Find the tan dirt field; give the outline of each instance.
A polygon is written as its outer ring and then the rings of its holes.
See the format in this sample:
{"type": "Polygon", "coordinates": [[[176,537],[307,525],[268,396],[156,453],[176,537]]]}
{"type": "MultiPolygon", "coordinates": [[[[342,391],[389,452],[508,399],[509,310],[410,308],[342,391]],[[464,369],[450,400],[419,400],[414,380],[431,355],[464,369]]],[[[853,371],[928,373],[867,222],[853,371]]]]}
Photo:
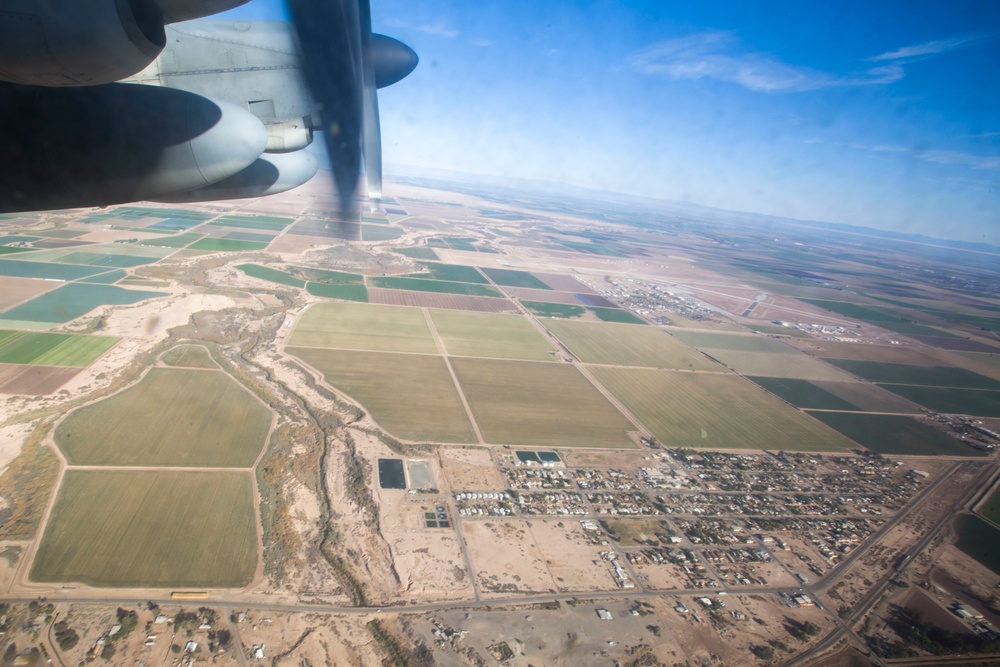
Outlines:
{"type": "Polygon", "coordinates": [[[571,519],[561,520],[541,520],[528,522],[531,534],[542,555],[552,578],[561,591],[583,592],[616,590],[618,585],[614,577],[611,564],[600,556],[600,552],[609,548],[589,544],[584,535],[579,521],[571,519]]]}
{"type": "Polygon", "coordinates": [[[3,289],[0,293],[0,310],[4,310],[29,300],[62,285],[60,282],[29,278],[3,277],[3,289]]]}
{"type": "Polygon", "coordinates": [[[439,460],[449,488],[453,491],[476,490],[500,490],[506,488],[506,482],[504,477],[497,469],[489,450],[484,448],[476,449],[451,447],[439,449],[439,460]]]}
{"type": "Polygon", "coordinates": [[[466,310],[480,312],[511,312],[516,309],[511,302],[506,299],[465,295],[449,294],[369,287],[368,291],[369,301],[374,304],[408,306],[439,308],[457,310],[466,310]]]}
{"type": "Polygon", "coordinates": [[[499,520],[471,521],[467,520],[459,522],[480,587],[486,597],[506,597],[513,593],[530,593],[555,592],[557,588],[545,565],[545,557],[533,539],[527,522],[518,520],[499,520]]]}

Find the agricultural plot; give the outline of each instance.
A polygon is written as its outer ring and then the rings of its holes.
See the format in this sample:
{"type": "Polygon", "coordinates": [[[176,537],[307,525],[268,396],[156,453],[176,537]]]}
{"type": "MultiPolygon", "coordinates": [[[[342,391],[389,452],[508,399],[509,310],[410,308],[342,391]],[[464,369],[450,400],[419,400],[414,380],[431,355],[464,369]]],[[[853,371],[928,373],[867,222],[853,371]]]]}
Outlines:
{"type": "Polygon", "coordinates": [[[971,389],[948,387],[934,387],[911,385],[883,384],[879,386],[931,410],[939,413],[970,415],[986,417],[1000,417],[1000,391],[971,389]]]}
{"type": "Polygon", "coordinates": [[[324,283],[310,282],[306,284],[306,289],[309,294],[323,298],[327,298],[364,303],[369,301],[367,288],[363,285],[351,284],[332,284],[324,283]]]}
{"type": "Polygon", "coordinates": [[[361,224],[361,240],[370,242],[392,240],[399,238],[403,235],[403,231],[396,227],[392,227],[382,224],[361,224]]]}
{"type": "Polygon", "coordinates": [[[161,292],[123,289],[115,286],[92,284],[72,283],[42,295],[3,314],[3,320],[45,323],[64,323],[81,316],[100,306],[107,305],[129,305],[148,299],[167,295],[161,292]]]}
{"type": "Polygon", "coordinates": [[[421,246],[419,247],[414,247],[394,248],[393,251],[410,258],[422,260],[431,260],[435,261],[439,260],[439,257],[435,251],[431,248],[421,246]]]}
{"type": "Polygon", "coordinates": [[[212,225],[248,229],[275,231],[281,231],[294,221],[290,218],[265,216],[223,216],[210,224],[212,225]]]}
{"type": "Polygon", "coordinates": [[[44,395],[53,393],[80,372],[80,368],[43,366],[0,364],[0,393],[6,394],[29,395],[44,395]]]}
{"type": "Polygon", "coordinates": [[[45,279],[69,281],[94,275],[107,271],[102,267],[97,267],[48,263],[33,261],[0,259],[0,276],[27,278],[41,278],[45,279]]]}
{"type": "MultiPolygon", "coordinates": [[[[138,280],[134,277],[128,282],[124,281],[127,275],[123,270],[117,269],[79,280],[78,282],[94,284],[115,284],[122,280],[122,284],[136,284],[132,281],[138,280]]],[[[166,286],[167,282],[161,285],[166,286]]]]}
{"type": "Polygon", "coordinates": [[[710,360],[702,354],[662,331],[652,327],[640,327],[624,324],[606,324],[553,319],[545,322],[546,327],[570,349],[584,363],[690,370],[697,370],[725,372],[724,368],[710,360]]]}
{"type": "Polygon", "coordinates": [[[530,273],[525,271],[495,268],[483,268],[482,271],[496,284],[505,286],[547,290],[552,288],[547,284],[530,273]]]}
{"type": "Polygon", "coordinates": [[[17,247],[2,245],[0,245],[0,254],[15,254],[29,252],[34,252],[37,250],[34,248],[17,247]]]}
{"type": "Polygon", "coordinates": [[[185,472],[83,471],[67,470],[29,575],[35,582],[75,582],[98,587],[238,587],[250,583],[257,563],[257,543],[251,479],[249,472],[185,472]]]}
{"type": "Polygon", "coordinates": [[[987,500],[976,511],[989,520],[1000,525],[1000,489],[993,492],[987,500]]]}
{"type": "Polygon", "coordinates": [[[399,289],[474,296],[499,297],[503,296],[496,288],[490,285],[471,283],[466,283],[407,277],[380,276],[371,278],[367,281],[370,286],[389,289],[399,289]]]}
{"type": "Polygon", "coordinates": [[[442,358],[438,356],[373,352],[361,352],[290,347],[285,351],[300,358],[321,373],[328,384],[340,390],[362,405],[383,428],[402,439],[438,442],[475,442],[475,436],[453,381],[442,358]]]}
{"type": "Polygon", "coordinates": [[[486,313],[473,313],[443,310],[431,310],[430,315],[448,355],[546,361],[553,360],[553,349],[531,324],[521,316],[486,313]]]}
{"type": "Polygon", "coordinates": [[[809,381],[790,378],[749,377],[757,384],[798,408],[805,408],[856,411],[859,407],[837,396],[809,381]]]}
{"type": "Polygon", "coordinates": [[[2,279],[3,288],[0,292],[0,310],[7,308],[32,298],[52,289],[56,285],[47,281],[34,280],[26,278],[12,278],[8,277],[2,279]]]}
{"type": "Polygon", "coordinates": [[[703,349],[705,353],[740,374],[751,376],[792,378],[816,381],[832,381],[849,382],[855,380],[852,376],[815,358],[796,353],[753,352],[729,349],[703,349]]]}
{"type": "Polygon", "coordinates": [[[996,573],[1000,573],[1000,552],[995,548],[1000,541],[1000,530],[977,516],[966,514],[961,514],[955,518],[955,528],[959,538],[956,546],[962,551],[996,573]]]}
{"type": "Polygon", "coordinates": [[[680,330],[671,333],[689,345],[702,349],[739,351],[744,352],[755,352],[795,354],[795,350],[774,339],[758,335],[748,335],[680,330]]]}
{"type": "Polygon", "coordinates": [[[1000,381],[973,372],[965,369],[945,366],[921,366],[840,359],[830,359],[830,363],[870,381],[878,383],[903,384],[944,387],[957,387],[969,389],[985,389],[1000,390],[1000,381]]]}
{"type": "Polygon", "coordinates": [[[192,232],[144,240],[138,243],[143,246],[169,248],[182,248],[187,246],[204,237],[204,235],[192,232]]]}
{"type": "Polygon", "coordinates": [[[578,293],[594,293],[593,289],[571,276],[559,274],[551,274],[534,272],[534,276],[545,283],[550,288],[554,290],[578,293]]]}
{"type": "Polygon", "coordinates": [[[231,231],[224,234],[222,238],[229,239],[260,242],[268,243],[275,238],[276,235],[251,232],[239,231],[231,231]]]}
{"type": "Polygon", "coordinates": [[[364,280],[363,275],[329,270],[320,269],[309,267],[290,267],[291,274],[301,275],[306,281],[337,285],[364,285],[364,280]]]}
{"type": "Polygon", "coordinates": [[[508,287],[504,290],[511,296],[524,301],[534,301],[546,303],[553,303],[579,306],[584,304],[577,295],[573,293],[550,290],[543,290],[508,287]]]}
{"type": "Polygon", "coordinates": [[[311,306],[299,321],[289,341],[289,346],[436,354],[438,350],[422,311],[415,309],[389,306],[331,303],[324,303],[311,306]]]}
{"type": "Polygon", "coordinates": [[[305,281],[296,278],[282,271],[255,264],[244,264],[234,267],[251,277],[256,278],[275,283],[300,288],[305,286],[305,281]]]}
{"type": "Polygon", "coordinates": [[[218,371],[184,370],[172,368],[152,368],[139,382],[123,391],[74,411],[57,426],[55,441],[71,465],[104,465],[250,467],[260,453],[271,425],[272,412],[228,375],[218,371]]]}
{"type": "Polygon", "coordinates": [[[811,415],[840,432],[866,448],[879,453],[895,455],[940,455],[973,456],[984,455],[984,453],[948,436],[942,432],[925,424],[905,416],[833,412],[816,412],[811,415]]]}
{"type": "Polygon", "coordinates": [[[520,303],[534,315],[539,317],[562,318],[569,318],[578,317],[584,315],[586,311],[584,307],[576,305],[531,301],[523,301],[520,303]]]}
{"type": "Polygon", "coordinates": [[[920,411],[919,406],[903,398],[876,385],[857,382],[813,382],[816,386],[843,400],[865,412],[916,413],[920,411]]]}
{"type": "Polygon", "coordinates": [[[98,358],[117,343],[120,339],[111,337],[45,333],[27,333],[8,331],[0,331],[0,363],[79,367],[85,367],[98,358]]]}
{"type": "Polygon", "coordinates": [[[626,310],[617,308],[603,307],[589,307],[588,310],[595,314],[601,321],[610,322],[642,325],[647,323],[646,321],[626,310]]]}
{"type": "MultiPolygon", "coordinates": [[[[431,262],[417,262],[422,266],[428,269],[432,278],[436,280],[469,283],[488,284],[488,280],[475,267],[462,265],[443,264],[431,262]]],[[[407,277],[427,277],[420,274],[412,274],[407,277]]]]}
{"type": "Polygon", "coordinates": [[[532,446],[630,448],[635,446],[626,434],[635,428],[577,369],[570,365],[466,358],[452,358],[452,366],[485,440],[490,443],[532,446]]]}
{"type": "Polygon", "coordinates": [[[60,263],[99,266],[117,268],[126,268],[153,263],[157,258],[94,252],[79,251],[66,254],[55,261],[60,263]]]}
{"type": "Polygon", "coordinates": [[[204,238],[187,247],[189,249],[210,252],[236,252],[258,250],[266,248],[267,242],[242,241],[244,240],[213,238],[204,238]]]}
{"type": "Polygon", "coordinates": [[[589,371],[641,422],[649,428],[662,446],[737,449],[770,449],[798,451],[847,451],[853,443],[801,412],[787,405],[745,379],[730,375],[685,373],[658,370],[593,367],[589,371]]]}
{"type": "Polygon", "coordinates": [[[193,368],[209,368],[214,369],[218,367],[211,358],[206,348],[199,345],[180,345],[169,350],[162,355],[161,359],[163,363],[171,366],[193,368]]]}
{"type": "Polygon", "coordinates": [[[506,299],[501,298],[483,297],[403,290],[385,289],[372,287],[367,290],[370,302],[385,305],[393,305],[438,308],[479,312],[510,312],[515,310],[513,304],[506,299]]]}

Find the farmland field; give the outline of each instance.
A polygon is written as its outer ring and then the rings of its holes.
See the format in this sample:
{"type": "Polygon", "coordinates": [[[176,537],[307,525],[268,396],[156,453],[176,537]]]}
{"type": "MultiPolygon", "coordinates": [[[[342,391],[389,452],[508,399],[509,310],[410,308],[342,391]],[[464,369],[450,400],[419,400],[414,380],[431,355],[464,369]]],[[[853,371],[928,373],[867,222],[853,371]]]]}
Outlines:
{"type": "Polygon", "coordinates": [[[475,442],[475,436],[443,358],[438,356],[373,352],[361,352],[290,347],[285,351],[302,359],[322,374],[327,382],[360,403],[384,429],[402,439],[438,442],[475,442]]]}
{"type": "Polygon", "coordinates": [[[202,238],[203,234],[193,233],[187,233],[162,237],[140,241],[140,245],[153,247],[182,248],[202,238]]]}
{"type": "Polygon", "coordinates": [[[50,394],[56,391],[80,372],[80,368],[0,364],[0,393],[9,394],[36,395],[50,394]]]}
{"type": "Polygon", "coordinates": [[[166,364],[172,366],[194,368],[210,368],[214,369],[218,367],[211,358],[207,350],[203,346],[197,345],[180,345],[169,350],[162,355],[161,360],[166,364]]]}
{"type": "Polygon", "coordinates": [[[431,248],[420,246],[416,247],[410,247],[394,248],[393,251],[411,258],[425,260],[438,260],[439,258],[436,252],[431,248]]]}
{"type": "Polygon", "coordinates": [[[593,289],[573,277],[568,275],[540,273],[536,272],[533,275],[547,284],[551,289],[579,293],[594,293],[593,289]]]}
{"type": "Polygon", "coordinates": [[[787,378],[751,377],[750,379],[767,390],[797,407],[804,408],[856,411],[858,407],[818,386],[806,380],[787,378]]]}
{"type": "Polygon", "coordinates": [[[753,376],[795,378],[804,380],[849,382],[855,380],[849,374],[818,359],[796,352],[790,353],[755,352],[727,349],[704,349],[705,353],[739,373],[744,375],[753,376]]]}
{"type": "Polygon", "coordinates": [[[491,297],[501,297],[503,296],[494,286],[483,284],[455,282],[409,277],[380,276],[369,279],[368,284],[374,287],[443,293],[491,297]]]}
{"type": "Polygon", "coordinates": [[[138,383],[118,393],[72,412],[56,429],[55,440],[71,465],[113,465],[251,467],[263,446],[271,424],[272,412],[224,372],[153,367],[138,383]]]}
{"type": "Polygon", "coordinates": [[[490,443],[550,447],[591,447],[630,448],[635,446],[626,434],[636,428],[572,365],[465,358],[453,358],[451,362],[485,440],[490,443]]]}
{"type": "Polygon", "coordinates": [[[760,335],[746,335],[680,330],[670,332],[689,345],[702,349],[723,350],[750,352],[781,353],[794,354],[795,350],[771,338],[760,335]]]}
{"type": "Polygon", "coordinates": [[[520,316],[488,313],[473,313],[444,310],[431,310],[430,314],[448,355],[489,357],[498,358],[546,361],[553,361],[553,349],[545,339],[527,320],[520,316]]]}
{"type": "Polygon", "coordinates": [[[562,318],[571,318],[581,316],[586,312],[584,307],[576,305],[531,301],[521,301],[522,305],[530,311],[533,315],[541,317],[562,318]]]}
{"type": "Polygon", "coordinates": [[[1000,552],[995,548],[1000,541],[1000,530],[976,516],[967,514],[961,514],[955,518],[955,527],[959,537],[957,544],[958,548],[994,572],[1000,573],[1000,552]]]}
{"type": "Polygon", "coordinates": [[[905,416],[831,412],[817,412],[812,415],[868,449],[883,454],[906,455],[946,455],[969,456],[984,455],[980,451],[970,447],[936,429],[905,416]]]}
{"type": "Polygon", "coordinates": [[[62,263],[120,268],[127,268],[155,262],[158,258],[83,251],[78,251],[67,254],[55,261],[62,263]]]}
{"type": "Polygon", "coordinates": [[[945,366],[921,366],[839,359],[830,359],[830,363],[870,381],[878,383],[906,384],[945,387],[960,387],[970,389],[1000,389],[1000,381],[964,369],[945,366]]]}
{"type": "Polygon", "coordinates": [[[867,412],[916,413],[920,411],[919,406],[903,398],[876,385],[858,382],[826,382],[818,381],[813,384],[841,399],[867,412]]]}
{"type": "Polygon", "coordinates": [[[551,289],[547,284],[530,273],[525,271],[507,269],[491,268],[484,268],[483,271],[494,283],[505,286],[546,290],[551,289]]]}
{"type": "MultiPolygon", "coordinates": [[[[95,275],[91,277],[81,279],[77,282],[97,284],[115,284],[122,280],[122,284],[133,284],[133,283],[125,281],[126,275],[124,271],[118,269],[95,275]]],[[[141,280],[136,278],[131,278],[130,281],[141,280]]],[[[170,283],[164,283],[163,286],[166,286],[170,283]]]]}
{"type": "Polygon", "coordinates": [[[342,284],[349,285],[364,285],[364,280],[363,275],[329,270],[307,267],[292,267],[292,273],[301,273],[302,277],[308,281],[336,285],[342,284]]]}
{"type": "Polygon", "coordinates": [[[30,299],[54,288],[57,284],[52,282],[22,278],[4,277],[3,282],[4,289],[0,291],[0,310],[30,299]]]}
{"type": "Polygon", "coordinates": [[[422,311],[417,309],[389,306],[340,303],[322,303],[311,306],[299,320],[287,345],[297,346],[397,352],[412,352],[436,354],[437,348],[422,311]]]}
{"type": "Polygon", "coordinates": [[[584,363],[692,370],[701,370],[726,372],[724,368],[673,337],[654,327],[642,327],[624,324],[608,324],[551,319],[543,323],[584,363]]]}
{"type": "Polygon", "coordinates": [[[29,574],[36,582],[76,582],[99,587],[234,587],[249,584],[257,564],[257,543],[251,479],[249,472],[191,472],[67,471],[29,574]]]}
{"type": "MultiPolygon", "coordinates": [[[[434,280],[484,284],[488,284],[488,280],[475,267],[462,265],[444,264],[432,262],[418,262],[418,264],[428,269],[434,280]]],[[[426,278],[422,274],[412,274],[407,277],[415,277],[426,278]]]]}
{"type": "Polygon", "coordinates": [[[282,271],[255,264],[242,264],[235,267],[249,276],[271,282],[300,288],[305,286],[305,281],[296,278],[282,271]]]}
{"type": "Polygon", "coordinates": [[[8,331],[0,331],[0,363],[84,367],[88,365],[117,343],[119,339],[111,337],[44,333],[24,333],[8,331]]]}
{"type": "Polygon", "coordinates": [[[107,270],[102,267],[98,267],[62,264],[56,264],[32,261],[0,259],[0,276],[5,276],[27,278],[40,278],[58,280],[73,280],[98,274],[107,270]]]}
{"type": "Polygon", "coordinates": [[[236,252],[266,249],[267,243],[229,239],[211,238],[204,238],[187,247],[190,250],[195,250],[211,252],[236,252]]]}
{"type": "Polygon", "coordinates": [[[33,322],[62,323],[75,319],[102,305],[129,305],[143,300],[166,295],[160,292],[123,289],[115,286],[75,283],[69,283],[6,312],[2,315],[4,320],[33,322]]]}
{"type": "Polygon", "coordinates": [[[937,412],[952,414],[972,415],[986,417],[1000,417],[1000,391],[944,387],[934,387],[911,385],[880,384],[880,386],[905,398],[937,412]]]}
{"type": "Polygon", "coordinates": [[[232,227],[251,229],[262,229],[266,230],[279,231],[290,225],[294,221],[292,218],[267,216],[228,216],[224,216],[210,224],[232,227]]]}
{"type": "Polygon", "coordinates": [[[363,285],[357,284],[333,284],[314,282],[310,282],[306,284],[306,290],[309,294],[323,298],[328,298],[365,303],[369,301],[367,288],[363,285]]]}
{"type": "Polygon", "coordinates": [[[362,241],[376,241],[393,240],[402,236],[404,232],[397,227],[390,227],[383,224],[361,224],[362,241]]]}
{"type": "Polygon", "coordinates": [[[583,303],[575,293],[547,290],[528,289],[511,287],[507,287],[505,290],[510,296],[525,301],[531,301],[572,305],[579,306],[583,303]]]}
{"type": "Polygon", "coordinates": [[[663,447],[695,447],[737,449],[771,449],[801,451],[844,451],[853,446],[851,442],[797,410],[787,405],[745,379],[730,375],[683,373],[657,370],[592,367],[591,371],[599,381],[629,409],[636,418],[650,429],[663,447]]]}
{"type": "Polygon", "coordinates": [[[1000,489],[995,489],[987,501],[980,506],[977,511],[992,522],[1000,524],[1000,489]]]}
{"type": "Polygon", "coordinates": [[[478,312],[511,312],[516,309],[511,302],[502,298],[482,297],[452,294],[447,294],[376,288],[368,288],[368,298],[373,303],[388,305],[411,306],[473,311],[478,312]]]}
{"type": "Polygon", "coordinates": [[[646,325],[648,323],[627,310],[617,308],[601,307],[589,307],[588,309],[596,315],[601,321],[610,322],[646,325]]]}

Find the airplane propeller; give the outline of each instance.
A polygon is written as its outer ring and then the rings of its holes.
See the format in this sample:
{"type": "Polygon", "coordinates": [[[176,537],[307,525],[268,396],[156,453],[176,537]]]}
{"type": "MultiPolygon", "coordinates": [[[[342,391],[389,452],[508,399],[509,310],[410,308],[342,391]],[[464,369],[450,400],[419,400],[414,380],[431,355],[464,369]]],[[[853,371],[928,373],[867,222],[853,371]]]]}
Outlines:
{"type": "Polygon", "coordinates": [[[286,0],[298,33],[306,80],[314,99],[321,107],[320,116],[344,220],[357,213],[355,197],[362,160],[364,164],[369,200],[374,211],[382,195],[382,163],[379,112],[376,89],[402,79],[416,67],[418,59],[412,49],[396,40],[372,33],[370,0],[286,0]]]}

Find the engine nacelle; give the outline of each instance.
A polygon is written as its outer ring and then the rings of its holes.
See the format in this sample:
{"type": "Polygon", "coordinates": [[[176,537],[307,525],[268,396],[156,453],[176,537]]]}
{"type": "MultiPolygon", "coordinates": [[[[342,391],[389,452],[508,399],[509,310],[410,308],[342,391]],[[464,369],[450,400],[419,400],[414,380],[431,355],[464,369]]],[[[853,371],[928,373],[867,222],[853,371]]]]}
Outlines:
{"type": "Polygon", "coordinates": [[[164,23],[203,16],[242,4],[247,0],[5,0],[0,6],[0,81],[39,86],[68,86],[95,85],[117,81],[140,71],[155,59],[165,45],[164,23]]]}
{"type": "Polygon", "coordinates": [[[267,139],[266,129],[254,115],[239,107],[179,90],[121,83],[79,88],[43,88],[0,83],[0,213],[24,211],[99,206],[150,199],[201,188],[234,175],[253,163],[263,152],[267,139]]]}
{"type": "Polygon", "coordinates": [[[308,119],[304,118],[298,120],[266,125],[268,136],[266,152],[271,153],[288,153],[301,150],[311,144],[313,137],[313,130],[308,119]]]}
{"type": "Polygon", "coordinates": [[[171,203],[195,202],[259,197],[284,192],[307,182],[317,173],[319,166],[315,157],[306,150],[292,153],[274,154],[265,153],[249,166],[238,173],[222,181],[193,191],[157,198],[156,201],[171,203]]]}

